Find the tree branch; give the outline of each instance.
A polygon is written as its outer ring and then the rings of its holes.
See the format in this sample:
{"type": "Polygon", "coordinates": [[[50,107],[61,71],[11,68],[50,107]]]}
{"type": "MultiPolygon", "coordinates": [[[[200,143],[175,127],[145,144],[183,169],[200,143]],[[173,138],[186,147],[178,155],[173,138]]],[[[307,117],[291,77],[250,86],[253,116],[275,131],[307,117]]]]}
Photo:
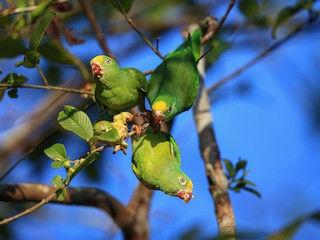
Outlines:
{"type": "Polygon", "coordinates": [[[89,1],[85,0],[78,0],[78,1],[86,15],[90,22],[94,31],[98,41],[103,51],[109,56],[114,59],[115,59],[115,56],[114,55],[109,48],[106,41],[103,33],[100,26],[99,25],[96,17],[92,9],[91,4],[89,1]]]}
{"type": "Polygon", "coordinates": [[[26,84],[16,84],[0,83],[0,87],[11,88],[15,87],[20,88],[30,88],[37,89],[54,90],[61,91],[71,93],[86,94],[90,96],[94,94],[90,91],[86,90],[69,88],[63,87],[54,86],[50,85],[44,85],[26,84]]]}
{"type": "Polygon", "coordinates": [[[309,20],[297,26],[294,31],[293,31],[285,37],[282,39],[276,42],[269,47],[265,49],[255,57],[241,67],[236,70],[232,73],[220,80],[207,89],[208,93],[209,93],[215,90],[220,87],[224,84],[235,78],[235,77],[239,75],[243,72],[247,70],[255,64],[261,60],[270,53],[282,46],[285,43],[314,22],[318,19],[319,15],[315,14],[314,13],[309,20]]]}
{"type": "Polygon", "coordinates": [[[157,55],[162,59],[163,59],[163,57],[159,51],[158,50],[158,49],[153,46],[153,45],[144,35],[137,27],[134,23],[128,16],[122,5],[119,0],[117,0],[118,5],[121,10],[122,13],[128,23],[137,33],[144,41],[155,53],[157,55]]]}
{"type": "Polygon", "coordinates": [[[32,183],[28,184],[0,184],[0,201],[13,202],[40,202],[42,205],[48,202],[52,203],[76,205],[98,207],[107,213],[119,227],[126,231],[130,230],[129,224],[132,217],[131,211],[119,201],[109,194],[99,189],[93,188],[77,187],[79,188],[70,187],[66,188],[67,193],[65,199],[61,202],[56,199],[56,192],[57,188],[43,184],[32,183]]]}
{"type": "Polygon", "coordinates": [[[198,68],[201,76],[198,95],[193,108],[193,112],[198,132],[200,149],[205,166],[206,174],[209,185],[209,190],[213,199],[215,208],[215,213],[221,237],[222,236],[227,236],[231,239],[235,239],[235,219],[230,199],[228,193],[228,181],[222,168],[222,164],[220,156],[220,152],[217,144],[213,127],[213,123],[212,116],[210,112],[210,102],[204,85],[205,71],[205,58],[202,58],[198,64],[198,68]]]}
{"type": "MultiPolygon", "coordinates": [[[[20,213],[8,218],[6,218],[0,221],[0,225],[9,223],[34,211],[43,205],[47,203],[55,197],[57,192],[62,188],[53,188],[55,189],[50,189],[51,194],[39,200],[40,202],[20,213]]],[[[7,186],[0,185],[0,200],[8,198],[12,201],[13,200],[15,200],[13,196],[15,195],[13,194],[18,192],[14,190],[12,191],[9,190],[13,190],[9,187],[7,186]],[[10,195],[6,195],[7,192],[10,195]],[[12,196],[10,193],[12,193],[13,192],[12,196]]],[[[24,202],[27,195],[31,193],[32,193],[29,188],[25,193],[22,185],[21,188],[19,186],[19,193],[17,194],[17,198],[22,197],[24,202]]]]}
{"type": "MultiPolygon", "coordinates": [[[[230,0],[228,7],[226,10],[225,14],[223,16],[215,27],[209,31],[207,31],[207,33],[202,39],[202,44],[204,44],[209,41],[209,40],[213,38],[214,34],[220,30],[228,16],[233,7],[235,3],[235,0],[230,0]]],[[[213,17],[206,19],[205,21],[214,21],[216,20],[211,18],[213,17]]],[[[213,26],[209,23],[209,26],[213,26]]]]}
{"type": "Polygon", "coordinates": [[[221,19],[218,23],[217,27],[216,27],[214,32],[213,33],[214,36],[214,33],[219,31],[223,25],[229,14],[233,7],[235,3],[235,0],[230,0],[228,7],[225,13],[221,19]]]}

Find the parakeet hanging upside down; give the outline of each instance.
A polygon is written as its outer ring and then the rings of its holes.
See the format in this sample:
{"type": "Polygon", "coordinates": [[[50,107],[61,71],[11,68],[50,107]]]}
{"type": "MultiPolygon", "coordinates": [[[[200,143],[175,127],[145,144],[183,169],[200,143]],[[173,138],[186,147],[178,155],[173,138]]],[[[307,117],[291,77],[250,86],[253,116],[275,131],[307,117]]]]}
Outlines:
{"type": "Polygon", "coordinates": [[[189,35],[187,42],[181,45],[173,52],[168,55],[152,74],[148,83],[148,93],[147,97],[151,106],[156,125],[157,125],[163,121],[168,121],[170,120],[179,114],[191,108],[196,97],[199,83],[199,74],[197,68],[197,59],[200,55],[201,43],[201,30],[197,29],[192,36],[189,35]]]}
{"type": "Polygon", "coordinates": [[[118,112],[130,109],[137,105],[141,111],[145,111],[144,98],[147,93],[147,83],[146,78],[144,74],[138,70],[133,68],[120,68],[116,61],[108,56],[100,55],[93,58],[90,62],[92,73],[96,79],[96,85],[95,94],[96,100],[100,102],[107,107],[110,111],[118,112]]]}
{"type": "Polygon", "coordinates": [[[132,137],[132,167],[133,171],[139,180],[149,189],[160,190],[167,194],[174,196],[177,196],[185,201],[185,203],[189,202],[193,197],[192,193],[193,185],[190,179],[181,169],[180,152],[177,144],[171,135],[168,133],[160,131],[155,134],[151,128],[149,128],[146,133],[139,138],[139,139],[132,137]]]}

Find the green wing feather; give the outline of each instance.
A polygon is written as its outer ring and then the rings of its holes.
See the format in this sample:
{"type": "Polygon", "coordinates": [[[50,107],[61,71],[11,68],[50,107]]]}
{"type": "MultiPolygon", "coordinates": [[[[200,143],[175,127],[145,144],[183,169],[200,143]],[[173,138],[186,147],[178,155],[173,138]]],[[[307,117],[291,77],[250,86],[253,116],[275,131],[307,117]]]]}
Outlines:
{"type": "Polygon", "coordinates": [[[148,128],[147,132],[138,139],[132,137],[132,170],[140,181],[148,188],[161,190],[170,195],[176,195],[179,190],[186,187],[179,184],[179,178],[184,177],[187,181],[191,181],[180,168],[180,152],[177,144],[173,137],[169,134],[161,131],[154,133],[152,128],[148,128]]]}
{"type": "Polygon", "coordinates": [[[144,103],[144,99],[147,93],[147,83],[146,78],[144,74],[138,70],[133,68],[120,68],[115,60],[107,56],[99,55],[92,59],[90,63],[93,67],[95,73],[97,72],[97,68],[101,68],[102,76],[96,76],[96,86],[95,95],[96,99],[106,106],[108,110],[113,110],[114,112],[118,112],[127,110],[137,105],[138,105],[140,110],[145,111],[144,103]]]}
{"type": "Polygon", "coordinates": [[[154,111],[161,111],[164,115],[167,122],[182,112],[191,108],[196,97],[199,84],[199,73],[197,69],[197,64],[196,60],[200,57],[201,43],[202,34],[200,29],[198,29],[191,35],[189,35],[187,40],[171,53],[167,55],[161,64],[155,69],[150,78],[148,84],[148,93],[147,98],[154,111]],[[157,102],[166,102],[165,106],[161,105],[162,110],[154,108],[153,104],[157,102]]]}

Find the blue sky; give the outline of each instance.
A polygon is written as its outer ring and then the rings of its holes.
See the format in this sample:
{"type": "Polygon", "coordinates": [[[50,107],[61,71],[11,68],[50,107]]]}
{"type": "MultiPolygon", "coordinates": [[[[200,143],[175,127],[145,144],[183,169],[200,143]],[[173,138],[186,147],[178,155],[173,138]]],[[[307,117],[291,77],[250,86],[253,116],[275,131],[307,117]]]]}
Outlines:
{"type": "MultiPolygon", "coordinates": [[[[307,34],[302,32],[279,49],[217,91],[216,96],[222,96],[213,103],[211,111],[214,119],[214,126],[222,157],[235,162],[240,158],[248,159],[249,179],[257,184],[257,189],[262,195],[261,199],[247,192],[237,194],[230,192],[231,199],[235,214],[238,230],[270,233],[279,229],[298,217],[320,210],[320,182],[319,173],[320,162],[319,133],[312,128],[308,109],[310,105],[310,90],[307,86],[319,87],[318,81],[320,74],[317,68],[319,61],[316,51],[320,48],[320,33],[307,34]],[[251,86],[249,93],[241,96],[234,94],[233,90],[241,81],[251,86]]],[[[178,116],[175,121],[172,133],[180,147],[182,160],[182,168],[193,180],[195,198],[185,205],[180,199],[170,197],[158,191],[154,194],[151,207],[151,239],[167,239],[178,236],[195,225],[199,225],[204,236],[217,234],[217,225],[215,220],[213,204],[208,191],[207,181],[204,174],[204,168],[198,148],[198,138],[191,110],[178,116]]],[[[48,240],[71,236],[82,240],[88,236],[92,239],[121,239],[121,235],[110,219],[99,210],[90,208],[51,205],[41,208],[36,212],[13,223],[15,239],[39,239],[46,235],[48,240]]],[[[127,156],[120,154],[112,155],[110,150],[106,150],[105,159],[99,160],[99,167],[106,177],[98,182],[88,181],[82,173],[73,180],[72,186],[89,186],[102,188],[126,204],[129,200],[138,181],[131,170],[130,148],[127,156]]],[[[207,73],[206,84],[208,86],[237,69],[253,57],[268,45],[255,48],[244,47],[236,42],[207,73]]],[[[19,98],[15,100],[7,97],[0,103],[0,120],[4,126],[14,126],[14,118],[38,106],[42,99],[33,95],[42,90],[21,89],[19,98]],[[7,118],[9,109],[14,109],[11,118],[7,118]]],[[[48,162],[47,172],[37,177],[27,161],[19,165],[5,182],[33,182],[38,181],[49,184],[56,171],[50,168],[50,160],[43,155],[43,160],[48,162]]],[[[143,71],[154,68],[161,61],[148,48],[144,48],[139,52],[119,61],[122,67],[135,67],[143,71]]],[[[320,239],[320,229],[315,222],[307,222],[297,233],[294,239],[320,239]]],[[[175,48],[181,40],[179,29],[161,37],[160,49],[164,54],[175,48]]],[[[90,52],[80,46],[70,48],[85,59],[89,59],[101,52],[94,39],[88,39],[86,44],[90,44],[90,52]]],[[[62,139],[71,155],[76,157],[82,141],[73,136],[67,139],[62,139]]],[[[0,61],[1,68],[9,72],[15,60],[11,62],[0,61]]],[[[0,144],[4,144],[7,134],[3,126],[0,131],[0,144]]],[[[122,46],[112,38],[109,45],[116,51],[122,46]]],[[[26,69],[18,68],[29,76],[37,72],[26,69]]],[[[137,36],[133,33],[122,36],[124,41],[137,36]]],[[[241,36],[236,37],[241,40],[241,36]]]]}

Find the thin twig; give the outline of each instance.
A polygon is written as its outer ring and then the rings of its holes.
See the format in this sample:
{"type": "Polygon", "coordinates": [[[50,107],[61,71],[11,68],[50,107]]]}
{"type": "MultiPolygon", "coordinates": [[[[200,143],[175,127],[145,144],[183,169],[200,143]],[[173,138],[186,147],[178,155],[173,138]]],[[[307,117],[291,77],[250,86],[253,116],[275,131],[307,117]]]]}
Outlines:
{"type": "Polygon", "coordinates": [[[143,71],[144,75],[146,75],[146,76],[151,74],[155,71],[152,69],[150,70],[148,70],[144,72],[143,71]]]}
{"type": "Polygon", "coordinates": [[[221,19],[218,23],[218,24],[213,33],[213,35],[220,30],[228,16],[230,12],[235,4],[235,0],[230,0],[228,7],[225,13],[221,19]]]}
{"type": "Polygon", "coordinates": [[[36,64],[36,66],[44,82],[47,87],[49,86],[49,85],[48,81],[43,72],[38,64],[36,64]]]}
{"type": "MultiPolygon", "coordinates": [[[[203,45],[213,38],[214,34],[220,30],[228,16],[233,7],[235,3],[235,0],[230,0],[228,7],[225,13],[217,25],[216,23],[216,19],[212,17],[207,17],[209,18],[205,20],[205,22],[209,20],[208,25],[208,31],[202,39],[202,43],[203,45]]],[[[197,62],[211,51],[214,47],[215,46],[211,46],[198,60],[197,62]]]]}
{"type": "Polygon", "coordinates": [[[82,7],[82,8],[90,22],[92,26],[93,30],[102,49],[106,54],[107,55],[114,59],[115,59],[115,55],[113,54],[109,48],[102,30],[98,23],[96,16],[93,11],[90,2],[86,0],[78,0],[78,1],[82,7]]]}
{"type": "Polygon", "coordinates": [[[1,181],[18,165],[32,153],[34,152],[34,150],[38,148],[38,146],[45,142],[48,138],[49,139],[57,130],[56,126],[55,129],[42,140],[35,146],[29,149],[28,151],[24,153],[24,155],[19,158],[0,178],[0,182],[1,181]]]}
{"type": "Polygon", "coordinates": [[[46,86],[44,85],[26,84],[16,84],[0,83],[0,87],[11,88],[15,87],[22,88],[30,88],[37,89],[54,90],[61,91],[71,93],[86,94],[91,95],[95,94],[90,91],[77,89],[68,88],[55,86],[50,85],[46,86]]]}
{"type": "Polygon", "coordinates": [[[285,43],[290,39],[295,36],[300,32],[318,19],[319,15],[313,15],[309,20],[297,26],[295,30],[293,31],[288,35],[282,39],[276,42],[269,47],[265,49],[255,57],[241,67],[236,70],[232,73],[220,80],[207,89],[208,93],[209,93],[215,90],[224,84],[235,78],[235,77],[239,75],[246,70],[247,70],[255,64],[261,60],[267,55],[277,49],[285,43]]]}
{"type": "Polygon", "coordinates": [[[147,38],[137,27],[134,23],[128,16],[122,5],[119,0],[117,0],[118,4],[119,7],[122,13],[129,25],[131,25],[131,26],[144,41],[155,53],[157,55],[162,59],[164,58],[161,54],[153,45],[147,38]]]}
{"type": "Polygon", "coordinates": [[[52,200],[56,195],[58,191],[59,191],[65,187],[61,187],[57,189],[47,197],[43,199],[38,203],[22,212],[11,217],[7,218],[4,219],[0,221],[0,225],[6,224],[13,221],[17,219],[33,212],[40,207],[45,204],[52,200]]]}

